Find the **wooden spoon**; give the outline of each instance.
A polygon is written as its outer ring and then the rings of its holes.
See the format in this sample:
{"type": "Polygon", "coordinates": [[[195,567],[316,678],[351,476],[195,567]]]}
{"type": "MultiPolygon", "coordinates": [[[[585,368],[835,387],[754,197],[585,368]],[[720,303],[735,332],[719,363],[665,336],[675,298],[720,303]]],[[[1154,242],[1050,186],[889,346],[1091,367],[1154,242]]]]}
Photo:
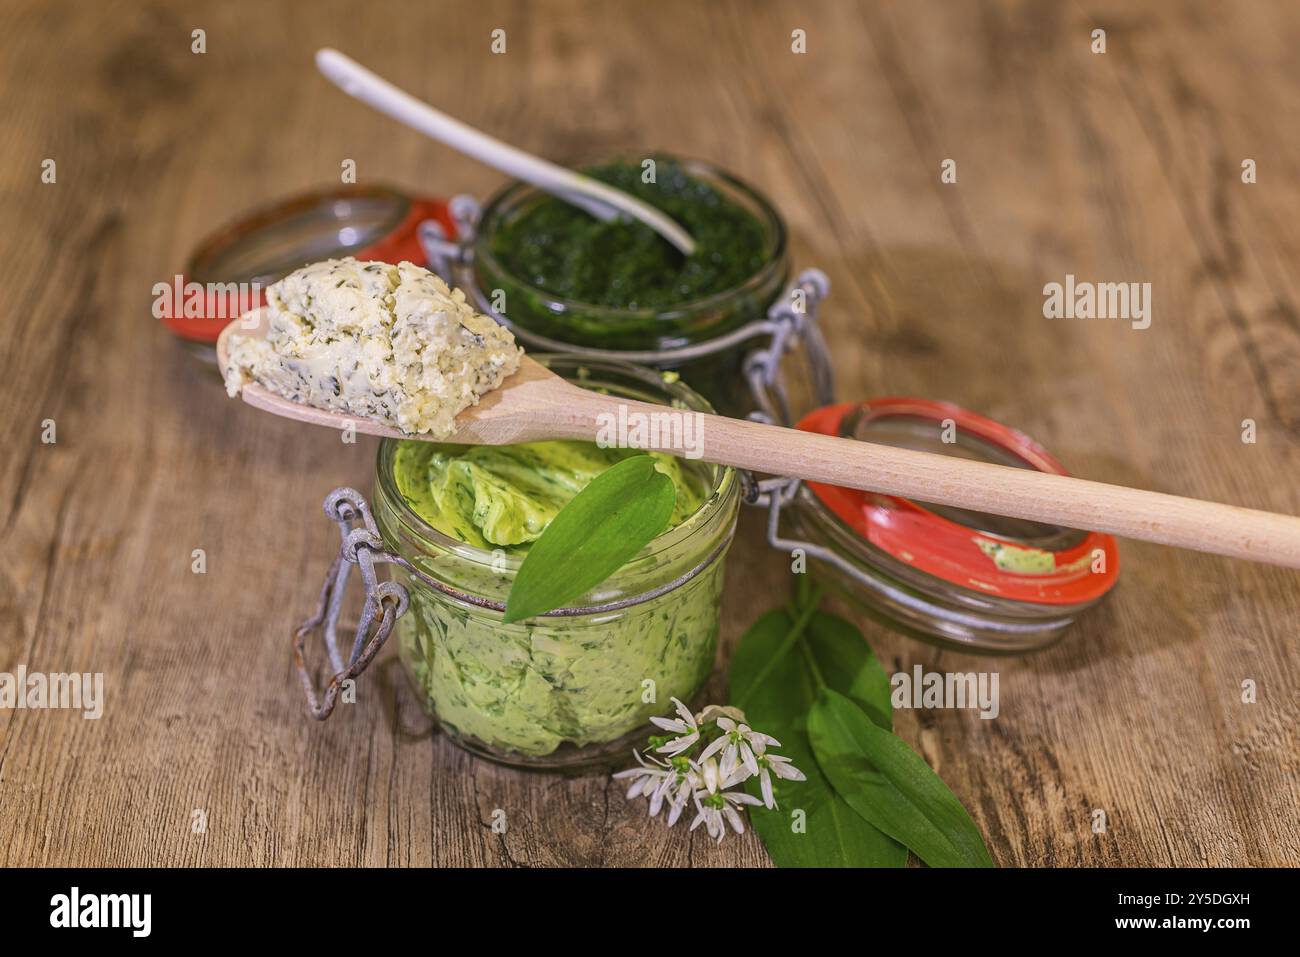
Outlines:
{"type": "MultiPolygon", "coordinates": [[[[1300,569],[1300,518],[1018,468],[956,458],[706,414],[699,419],[703,461],[1083,530],[1094,530],[1147,541],[1300,569]]],[[[442,441],[467,444],[504,445],[554,439],[596,440],[604,418],[620,411],[663,414],[668,407],[609,396],[573,385],[526,356],[517,372],[456,418],[457,432],[442,441]]],[[[423,439],[360,417],[314,408],[283,398],[252,382],[242,387],[243,400],[256,408],[303,422],[394,438],[423,439]]],[[[228,335],[264,336],[268,327],[264,308],[226,327],[217,343],[219,363],[226,366],[228,335]]],[[[650,447],[680,457],[684,450],[664,444],[650,447]]]]}

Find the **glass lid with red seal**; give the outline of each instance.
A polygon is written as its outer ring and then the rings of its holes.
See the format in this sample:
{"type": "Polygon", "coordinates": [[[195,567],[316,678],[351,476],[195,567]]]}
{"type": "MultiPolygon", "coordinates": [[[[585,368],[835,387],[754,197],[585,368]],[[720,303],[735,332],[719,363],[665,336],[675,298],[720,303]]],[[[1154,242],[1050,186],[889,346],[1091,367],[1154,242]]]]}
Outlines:
{"type": "MultiPolygon", "coordinates": [[[[874,618],[890,628],[933,643],[979,653],[1020,654],[1049,646],[1115,586],[1119,572],[1118,552],[1113,536],[798,480],[774,478],[750,482],[746,501],[769,509],[768,542],[825,579],[874,618]]],[[[1037,442],[1013,428],[953,404],[921,398],[893,397],[860,402],[823,404],[797,421],[795,428],[840,437],[1064,475],[1065,467],[1037,442]]],[[[766,419],[789,422],[782,371],[773,356],[758,356],[750,363],[751,385],[766,419]]],[[[829,385],[829,371],[813,369],[829,385]]]]}
{"type": "Polygon", "coordinates": [[[249,213],[205,238],[190,256],[183,273],[155,287],[154,314],[199,357],[215,365],[215,341],[225,325],[248,310],[263,305],[266,287],[307,263],[344,256],[395,263],[405,260],[421,265],[428,264],[418,233],[422,224],[432,224],[446,238],[454,238],[456,227],[447,203],[439,199],[412,197],[386,186],[343,185],[302,194],[249,213]]]}

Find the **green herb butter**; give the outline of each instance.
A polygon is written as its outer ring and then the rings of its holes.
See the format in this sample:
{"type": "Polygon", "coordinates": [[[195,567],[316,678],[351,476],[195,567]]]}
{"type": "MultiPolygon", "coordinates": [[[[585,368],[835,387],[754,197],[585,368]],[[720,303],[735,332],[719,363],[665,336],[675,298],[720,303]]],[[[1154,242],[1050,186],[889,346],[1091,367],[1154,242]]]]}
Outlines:
{"type": "MultiPolygon", "coordinates": [[[[709,674],[714,660],[723,563],[719,561],[667,594],[604,615],[538,618],[506,626],[497,612],[463,606],[419,585],[411,589],[411,609],[399,625],[403,657],[443,727],[493,749],[533,757],[548,755],[565,742],[582,745],[615,740],[666,708],[669,696],[689,697],[709,674]]],[[[634,451],[599,448],[589,443],[557,441],[502,447],[444,445],[420,442],[401,442],[393,460],[393,479],[406,504],[428,524],[462,543],[520,558],[556,513],[593,478],[634,451]]],[[[671,525],[677,526],[698,510],[711,493],[707,467],[656,454],[657,467],[672,479],[678,494],[671,525]]],[[[681,572],[676,565],[662,576],[669,581],[681,572]]]]}
{"type": "MultiPolygon", "coordinates": [[[[637,451],[630,449],[603,449],[591,443],[574,441],[550,441],[511,446],[470,446],[404,441],[397,452],[393,473],[399,490],[413,510],[431,526],[465,543],[490,550],[501,546],[516,554],[537,538],[560,509],[601,472],[637,451]]],[[[679,459],[655,451],[656,467],[675,482],[677,500],[670,526],[675,526],[699,507],[708,495],[704,477],[697,472],[687,472],[679,459]]]]}

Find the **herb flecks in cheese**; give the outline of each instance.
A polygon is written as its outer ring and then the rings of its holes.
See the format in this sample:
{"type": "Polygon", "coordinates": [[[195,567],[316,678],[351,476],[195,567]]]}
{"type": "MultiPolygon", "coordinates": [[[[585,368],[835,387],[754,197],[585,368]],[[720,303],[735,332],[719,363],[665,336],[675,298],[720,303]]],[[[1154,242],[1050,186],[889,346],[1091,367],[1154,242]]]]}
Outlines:
{"type": "Polygon", "coordinates": [[[454,432],[453,418],[516,370],[522,353],[508,330],[471,308],[461,290],[452,290],[436,275],[411,263],[360,262],[349,257],[304,266],[267,289],[270,330],[265,340],[231,335],[224,377],[231,397],[251,381],[296,402],[383,422],[407,433],[444,437],[454,432]]]}

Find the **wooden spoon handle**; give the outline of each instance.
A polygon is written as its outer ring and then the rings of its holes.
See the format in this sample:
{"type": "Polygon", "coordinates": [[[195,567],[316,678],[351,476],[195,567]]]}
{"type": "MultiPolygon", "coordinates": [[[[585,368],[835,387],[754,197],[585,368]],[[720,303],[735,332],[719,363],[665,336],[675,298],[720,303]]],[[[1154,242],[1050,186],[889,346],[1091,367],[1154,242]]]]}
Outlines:
{"type": "MultiPolygon", "coordinates": [[[[857,489],[1092,531],[1300,569],[1300,518],[1075,478],[708,415],[698,419],[700,457],[706,461],[857,489]]],[[[627,410],[662,414],[664,407],[600,397],[601,402],[586,401],[563,416],[575,437],[599,437],[588,415],[594,412],[609,416],[621,405],[627,410]]],[[[680,456],[682,449],[662,438],[654,447],[680,456]]]]}
{"type": "Polygon", "coordinates": [[[1085,530],[1093,530],[1195,550],[1300,568],[1300,518],[1053,474],[769,426],[711,417],[706,424],[702,446],[707,460],[848,487],[1085,530]]]}

